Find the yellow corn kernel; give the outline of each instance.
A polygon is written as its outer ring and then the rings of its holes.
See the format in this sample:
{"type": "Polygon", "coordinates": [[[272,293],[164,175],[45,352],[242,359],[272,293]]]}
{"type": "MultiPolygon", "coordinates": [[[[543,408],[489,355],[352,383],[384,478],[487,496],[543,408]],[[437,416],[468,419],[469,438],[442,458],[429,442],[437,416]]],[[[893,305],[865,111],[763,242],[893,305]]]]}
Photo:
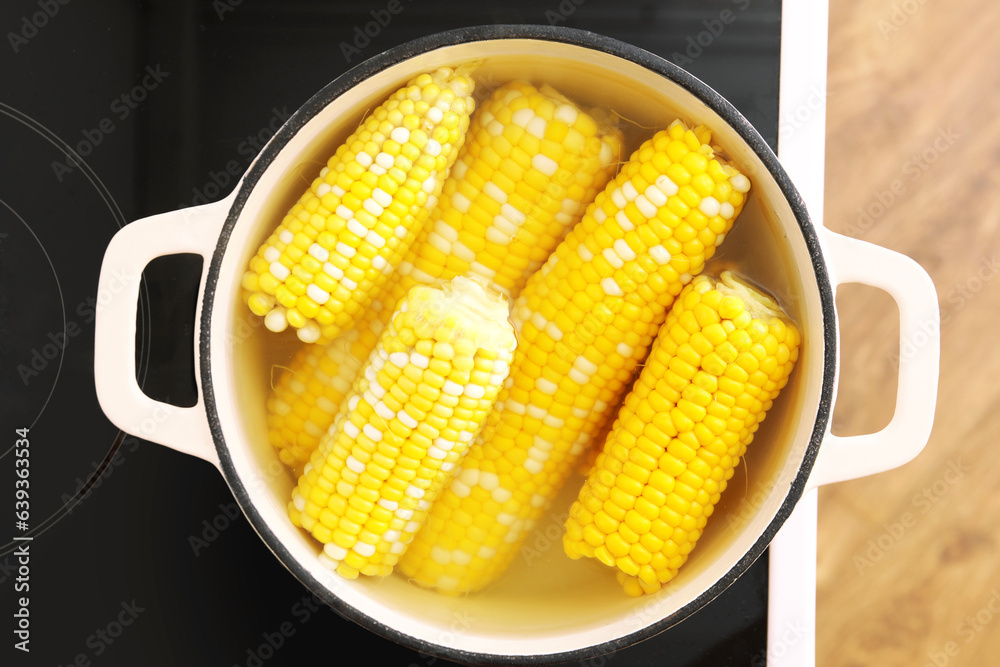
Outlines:
{"type": "MultiPolygon", "coordinates": [[[[690,171],[667,156],[666,149],[674,134],[683,139],[689,131],[679,120],[643,144],[593,203],[544,265],[531,277],[512,307],[512,320],[520,338],[509,379],[481,434],[462,463],[462,470],[431,510],[431,520],[399,564],[402,571],[416,583],[450,593],[479,590],[501,576],[584,452],[612,419],[617,403],[647,351],[674,298],[716,249],[714,239],[696,254],[686,255],[671,236],[689,221],[670,212],[680,200],[680,185],[667,176],[677,167],[690,171]],[[455,520],[465,515],[498,527],[480,539],[474,539],[455,520]],[[576,311],[569,307],[582,292],[592,304],[576,311]],[[434,558],[435,548],[462,555],[443,560],[434,558]],[[479,492],[486,483],[492,502],[484,502],[479,492]],[[553,370],[564,363],[565,373],[553,370]]],[[[705,197],[697,205],[719,213],[727,222],[719,237],[728,232],[739,207],[705,197]]],[[[702,146],[706,169],[718,169],[721,164],[708,145],[702,146]]],[[[625,511],[608,517],[621,523],[625,511]]],[[[691,161],[690,168],[701,166],[701,162],[691,161]]]]}
{"type": "Polygon", "coordinates": [[[325,546],[319,560],[348,579],[361,574],[387,576],[425,518],[427,510],[460,461],[483,424],[508,373],[515,342],[505,299],[477,282],[459,277],[441,288],[420,286],[414,289],[399,306],[345,400],[344,408],[300,475],[287,510],[293,523],[306,529],[325,546]],[[390,410],[386,400],[412,369],[419,378],[411,383],[419,389],[430,360],[416,349],[416,341],[450,342],[458,350],[449,361],[451,369],[432,411],[390,410]],[[486,365],[492,371],[486,384],[474,382],[470,372],[458,370],[456,361],[464,356],[471,357],[471,366],[486,365]],[[464,400],[468,412],[461,414],[453,408],[464,400]],[[401,371],[393,381],[390,368],[401,371]]]}
{"type": "Polygon", "coordinates": [[[416,235],[441,192],[442,184],[459,151],[474,105],[473,82],[464,69],[443,68],[417,76],[366,117],[354,134],[345,141],[258,251],[242,283],[253,287],[255,275],[257,290],[249,290],[248,304],[271,331],[282,331],[290,324],[304,342],[328,342],[358,319],[416,239],[416,235]]]}
{"type": "Polygon", "coordinates": [[[720,277],[698,276],[680,294],[662,327],[644,368],[623,405],[594,467],[570,510],[563,541],[565,551],[571,558],[593,557],[614,567],[626,594],[634,596],[657,591],[675,576],[700,537],[701,531],[765,413],[765,404],[770,405],[787,382],[798,357],[800,332],[772,298],[726,270],[720,277]],[[628,430],[643,408],[656,400],[662,406],[656,414],[671,423],[671,434],[656,429],[644,431],[655,449],[633,456],[636,450],[622,444],[630,439],[628,430]],[[702,427],[710,418],[698,404],[731,404],[755,397],[745,419],[720,432],[702,427]],[[740,384],[726,377],[727,370],[747,356],[759,356],[769,370],[740,384]],[[624,523],[611,523],[592,514],[590,498],[607,497],[614,507],[625,508],[624,523]],[[622,488],[641,499],[647,512],[625,507],[629,499],[614,494],[622,488]],[[679,373],[670,362],[685,354],[696,374],[679,373]],[[677,323],[689,319],[693,314],[696,326],[675,337],[677,323]],[[725,329],[745,332],[745,336],[720,337],[711,330],[720,325],[725,329]],[[624,551],[622,544],[635,536],[643,548],[624,551]],[[727,450],[726,439],[740,455],[721,458],[715,452],[727,450]],[[605,558],[606,551],[617,556],[612,565],[605,558]],[[725,346],[733,347],[731,353],[717,354],[725,346]]]}

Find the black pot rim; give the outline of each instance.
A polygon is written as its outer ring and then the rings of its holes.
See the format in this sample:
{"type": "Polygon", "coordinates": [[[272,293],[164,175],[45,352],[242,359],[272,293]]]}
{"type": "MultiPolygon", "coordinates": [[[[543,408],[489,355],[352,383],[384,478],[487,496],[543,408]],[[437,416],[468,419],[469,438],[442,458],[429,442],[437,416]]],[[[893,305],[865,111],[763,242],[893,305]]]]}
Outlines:
{"type": "Polygon", "coordinates": [[[714,599],[744,572],[762,554],[801,497],[822,441],[832,407],[836,357],[836,336],[833,293],[817,233],[809,217],[805,204],[773,152],[752,126],[726,99],[694,76],[661,57],[621,41],[592,32],[557,26],[527,25],[490,25],[461,28],[434,34],[394,47],[357,65],[320,90],[289,118],[265,147],[245,175],[222,230],[207,275],[201,316],[199,342],[201,382],[207,416],[225,479],[255,530],[290,572],[319,598],[341,615],[382,636],[413,649],[463,663],[499,665],[522,664],[548,664],[594,658],[645,640],[675,625],[714,599]],[[301,565],[274,534],[252,502],[233,465],[219,420],[211,369],[210,329],[220,268],[232,232],[250,192],[276,156],[300,128],[329,103],[365,79],[410,58],[443,47],[472,42],[508,39],[528,39],[564,43],[601,51],[642,66],[685,88],[733,127],[762,162],[790,205],[806,244],[818,284],[822,308],[824,360],[820,404],[803,461],[777,514],[741,560],[711,587],[672,614],[623,637],[597,645],[559,653],[528,655],[506,655],[468,651],[431,643],[404,633],[354,608],[328,590],[301,565]]]}

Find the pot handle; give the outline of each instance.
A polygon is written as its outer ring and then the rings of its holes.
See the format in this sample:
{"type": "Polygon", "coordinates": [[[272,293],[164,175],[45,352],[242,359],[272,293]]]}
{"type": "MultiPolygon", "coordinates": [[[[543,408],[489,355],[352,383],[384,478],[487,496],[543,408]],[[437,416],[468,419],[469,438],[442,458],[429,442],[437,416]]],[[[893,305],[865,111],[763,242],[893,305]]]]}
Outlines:
{"type": "Polygon", "coordinates": [[[937,295],[933,282],[924,269],[909,257],[876,245],[824,230],[824,247],[834,289],[845,283],[858,283],[875,287],[886,291],[897,303],[900,319],[900,347],[897,394],[894,414],[889,424],[876,433],[845,437],[832,435],[829,424],[808,484],[808,488],[866,476],[896,468],[911,460],[922,451],[929,438],[933,422],[939,374],[940,318],[937,295]]]}
{"type": "Polygon", "coordinates": [[[99,281],[95,334],[94,372],[98,400],[107,417],[123,431],[203,459],[219,468],[219,462],[204,407],[200,378],[195,373],[198,401],[193,407],[179,407],[151,399],[141,389],[136,381],[135,338],[139,290],[142,271],[151,260],[161,256],[184,253],[200,254],[206,262],[200,285],[196,318],[196,330],[209,262],[215,249],[222,228],[236,192],[222,201],[151,216],[125,225],[112,239],[104,256],[99,281]]]}

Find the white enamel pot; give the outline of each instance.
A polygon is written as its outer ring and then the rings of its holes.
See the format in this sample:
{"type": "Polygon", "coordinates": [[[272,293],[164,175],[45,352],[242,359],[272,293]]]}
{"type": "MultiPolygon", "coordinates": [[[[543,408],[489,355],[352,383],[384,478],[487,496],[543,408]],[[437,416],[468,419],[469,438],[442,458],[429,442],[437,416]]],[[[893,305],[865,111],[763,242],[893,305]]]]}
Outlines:
{"type": "Polygon", "coordinates": [[[490,26],[457,30],[414,41],[377,56],[341,76],[315,95],[280,128],[230,195],[217,203],[158,215],[128,224],[111,241],[102,268],[99,293],[115,294],[97,313],[95,371],[99,400],[108,417],[123,430],[204,459],[219,468],[247,518],[276,557],[310,590],[342,615],[379,634],[422,651],[469,663],[556,662],[595,656],[654,635],[690,615],[720,593],[759,557],[804,493],[817,486],[892,469],[918,454],[930,436],[938,374],[937,296],[930,278],[915,262],[899,254],[813,226],[800,197],[771,150],[733,106],[693,76],[649,52],[592,33],[539,26],[490,26]],[[624,596],[613,578],[593,564],[564,557],[556,531],[579,480],[572,480],[533,544],[532,558],[520,558],[506,577],[490,590],[463,598],[448,597],[410,585],[403,577],[346,581],[327,571],[317,560],[318,546],[288,521],[286,507],[294,481],[282,468],[266,438],[264,406],[271,375],[261,348],[268,335],[239,300],[242,269],[284,211],[366,112],[415,73],[474,60],[482,61],[477,76],[488,87],[516,77],[544,81],[584,103],[608,105],[635,124],[629,131],[630,148],[677,116],[711,127],[717,144],[748,173],[753,185],[747,206],[710,268],[731,267],[771,289],[803,329],[804,342],[794,376],[765,422],[701,540],[677,578],[658,594],[637,600],[624,596]],[[854,437],[834,437],[828,428],[838,384],[838,326],[834,293],[843,283],[862,283],[887,291],[899,306],[901,340],[910,342],[900,360],[896,410],[890,424],[877,433],[854,437]],[[194,252],[206,258],[197,314],[196,355],[199,401],[194,407],[178,408],[149,399],[135,384],[134,333],[140,272],[153,257],[194,252]]]}

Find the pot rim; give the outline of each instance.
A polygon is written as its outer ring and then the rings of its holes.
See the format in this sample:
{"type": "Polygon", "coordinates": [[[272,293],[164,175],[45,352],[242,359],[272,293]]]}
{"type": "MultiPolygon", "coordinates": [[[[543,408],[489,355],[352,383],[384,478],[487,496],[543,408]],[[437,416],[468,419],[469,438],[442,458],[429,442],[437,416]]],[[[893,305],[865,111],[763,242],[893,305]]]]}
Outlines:
{"type": "Polygon", "coordinates": [[[701,80],[662,57],[622,41],[588,31],[558,26],[500,24],[460,28],[433,34],[393,47],[355,66],[319,90],[287,120],[259,154],[240,183],[239,189],[227,216],[208,269],[202,305],[199,338],[200,377],[208,422],[225,480],[257,533],[285,566],[302,584],[341,616],[402,645],[464,663],[481,664],[510,664],[513,659],[524,664],[547,664],[592,658],[641,642],[677,624],[714,599],[749,568],[765,550],[802,496],[830,418],[837,360],[834,297],[818,233],[809,216],[803,200],[771,149],[749,122],[732,104],[701,80]],[[708,589],[669,615],[627,635],[596,645],[557,653],[522,655],[473,652],[433,643],[402,632],[351,606],[309,573],[274,534],[253,503],[234,466],[219,420],[211,369],[210,333],[213,309],[222,261],[233,231],[249,195],[274,158],[309,120],[328,104],[374,74],[419,55],[439,48],[467,43],[510,39],[525,39],[563,43],[603,52],[637,64],[684,88],[728,123],[761,161],[787,201],[802,234],[817,281],[823,319],[823,364],[819,406],[804,458],[777,513],[743,557],[708,589]]]}

